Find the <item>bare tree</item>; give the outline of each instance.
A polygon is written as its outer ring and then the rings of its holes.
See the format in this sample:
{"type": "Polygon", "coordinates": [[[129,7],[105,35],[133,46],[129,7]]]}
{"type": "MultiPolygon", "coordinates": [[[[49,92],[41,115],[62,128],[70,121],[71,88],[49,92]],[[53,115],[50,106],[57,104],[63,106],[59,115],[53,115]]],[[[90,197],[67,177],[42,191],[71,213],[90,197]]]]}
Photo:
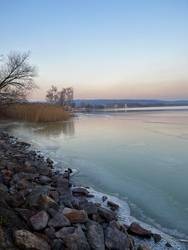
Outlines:
{"type": "Polygon", "coordinates": [[[37,75],[37,70],[35,66],[31,66],[28,62],[28,61],[30,54],[31,53],[27,52],[22,53],[13,51],[14,52],[10,52],[6,57],[1,56],[0,64],[0,103],[20,102],[25,101],[26,101],[28,96],[34,89],[38,88],[39,87],[35,84],[34,79],[37,75]]]}
{"type": "Polygon", "coordinates": [[[50,90],[48,90],[46,96],[46,100],[51,103],[57,103],[59,100],[59,92],[57,91],[57,87],[53,86],[52,86],[50,90]]]}
{"type": "Polygon", "coordinates": [[[58,104],[59,104],[65,107],[66,108],[72,107],[74,104],[73,97],[74,89],[72,87],[64,88],[60,91],[58,92],[57,88],[54,86],[53,85],[49,91],[48,89],[46,96],[46,100],[51,103],[58,104]]]}

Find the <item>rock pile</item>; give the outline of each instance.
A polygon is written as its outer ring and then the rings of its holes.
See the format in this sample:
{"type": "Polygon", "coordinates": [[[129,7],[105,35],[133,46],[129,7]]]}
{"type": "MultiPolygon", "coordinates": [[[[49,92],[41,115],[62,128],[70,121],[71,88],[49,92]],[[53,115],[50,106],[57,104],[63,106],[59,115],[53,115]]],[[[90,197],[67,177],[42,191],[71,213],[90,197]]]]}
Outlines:
{"type": "Polygon", "coordinates": [[[119,223],[115,212],[118,206],[112,202],[108,202],[110,209],[105,208],[98,204],[88,201],[90,194],[87,188],[76,188],[71,184],[70,177],[72,170],[68,169],[61,174],[53,169],[53,161],[45,158],[34,151],[29,150],[29,144],[17,140],[6,133],[0,132],[0,240],[0,249],[21,249],[46,250],[51,249],[58,250],[62,249],[73,250],[100,250],[111,249],[126,250],[131,249],[146,250],[151,248],[146,244],[135,244],[134,239],[135,235],[144,238],[152,238],[156,243],[161,240],[160,235],[154,235],[148,230],[141,227],[138,223],[134,222],[127,228],[119,223]]]}

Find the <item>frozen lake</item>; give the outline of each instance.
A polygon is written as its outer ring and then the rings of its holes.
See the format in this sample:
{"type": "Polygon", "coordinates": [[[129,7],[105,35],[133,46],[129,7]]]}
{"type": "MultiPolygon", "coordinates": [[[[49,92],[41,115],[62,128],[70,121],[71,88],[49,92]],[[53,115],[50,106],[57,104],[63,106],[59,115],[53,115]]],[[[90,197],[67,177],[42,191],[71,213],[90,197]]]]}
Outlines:
{"type": "Polygon", "coordinates": [[[179,108],[169,109],[145,109],[123,110],[114,112],[110,111],[86,114],[77,114],[77,117],[68,122],[64,122],[45,124],[33,124],[12,122],[8,124],[1,123],[0,128],[5,131],[32,144],[32,147],[37,150],[41,150],[46,155],[59,162],[59,166],[64,168],[69,167],[78,170],[72,179],[77,184],[85,186],[90,186],[94,189],[103,193],[115,196],[128,203],[131,209],[131,214],[135,217],[158,228],[162,231],[178,238],[188,239],[188,197],[187,193],[188,187],[188,107],[183,109],[179,108]]]}

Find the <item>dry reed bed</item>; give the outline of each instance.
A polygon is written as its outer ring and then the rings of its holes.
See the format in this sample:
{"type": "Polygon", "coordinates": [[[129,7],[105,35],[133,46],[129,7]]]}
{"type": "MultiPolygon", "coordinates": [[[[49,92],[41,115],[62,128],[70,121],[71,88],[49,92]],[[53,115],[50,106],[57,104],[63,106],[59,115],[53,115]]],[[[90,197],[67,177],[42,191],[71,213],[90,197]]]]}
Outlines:
{"type": "Polygon", "coordinates": [[[34,103],[30,104],[15,104],[3,106],[1,108],[1,112],[3,116],[9,119],[16,120],[32,122],[38,123],[42,123],[59,121],[68,120],[71,116],[72,118],[73,114],[65,110],[62,106],[49,104],[43,104],[34,103]]]}

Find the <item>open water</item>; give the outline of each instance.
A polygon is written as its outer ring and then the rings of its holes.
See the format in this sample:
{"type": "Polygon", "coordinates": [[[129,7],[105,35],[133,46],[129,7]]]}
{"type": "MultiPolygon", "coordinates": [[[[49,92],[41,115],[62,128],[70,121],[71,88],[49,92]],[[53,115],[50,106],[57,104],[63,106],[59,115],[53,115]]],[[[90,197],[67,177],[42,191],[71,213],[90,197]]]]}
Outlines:
{"type": "Polygon", "coordinates": [[[32,144],[33,148],[41,151],[47,156],[51,157],[58,163],[58,167],[63,168],[70,167],[76,170],[73,180],[76,184],[84,186],[90,186],[95,190],[118,198],[122,201],[126,201],[129,206],[131,211],[131,215],[144,222],[154,226],[166,233],[181,239],[188,239],[188,107],[147,109],[134,109],[110,111],[111,110],[92,113],[79,113],[72,121],[44,124],[39,124],[11,122],[9,124],[1,123],[0,128],[21,139],[32,144]]]}

